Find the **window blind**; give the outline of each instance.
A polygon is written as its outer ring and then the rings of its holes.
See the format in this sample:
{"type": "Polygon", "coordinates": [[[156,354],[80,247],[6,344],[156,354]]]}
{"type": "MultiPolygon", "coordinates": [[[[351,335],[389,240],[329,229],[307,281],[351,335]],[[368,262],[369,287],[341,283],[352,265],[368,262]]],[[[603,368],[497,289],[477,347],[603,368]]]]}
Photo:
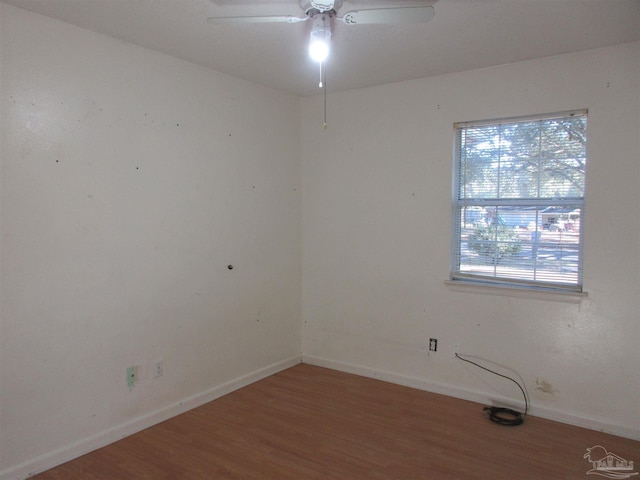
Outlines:
{"type": "Polygon", "coordinates": [[[456,144],[454,174],[452,279],[501,284],[581,291],[582,283],[584,208],[587,126],[587,110],[582,110],[531,117],[523,117],[490,121],[456,123],[456,144]]]}

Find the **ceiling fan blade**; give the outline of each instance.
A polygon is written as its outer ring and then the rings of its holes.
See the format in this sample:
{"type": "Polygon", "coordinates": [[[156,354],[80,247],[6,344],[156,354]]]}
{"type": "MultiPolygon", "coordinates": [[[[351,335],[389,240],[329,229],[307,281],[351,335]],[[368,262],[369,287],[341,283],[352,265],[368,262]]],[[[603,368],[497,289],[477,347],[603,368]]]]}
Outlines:
{"type": "Polygon", "coordinates": [[[428,21],[434,16],[435,12],[433,6],[411,6],[409,7],[402,7],[358,10],[345,13],[340,19],[347,25],[364,24],[396,24],[423,23],[428,21]]]}
{"type": "Polygon", "coordinates": [[[258,23],[299,23],[308,20],[309,17],[304,17],[300,18],[292,16],[231,16],[229,17],[211,17],[207,18],[207,22],[213,24],[235,24],[258,23]]]}

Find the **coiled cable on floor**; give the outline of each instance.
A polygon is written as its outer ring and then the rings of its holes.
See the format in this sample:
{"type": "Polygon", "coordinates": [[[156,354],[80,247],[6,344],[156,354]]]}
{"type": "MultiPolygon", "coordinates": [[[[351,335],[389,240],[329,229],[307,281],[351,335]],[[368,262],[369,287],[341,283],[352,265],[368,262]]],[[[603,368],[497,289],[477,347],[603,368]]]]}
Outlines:
{"type": "Polygon", "coordinates": [[[507,426],[516,426],[522,424],[524,421],[524,415],[520,412],[507,408],[503,407],[486,407],[482,410],[488,412],[490,420],[496,423],[507,426]]]}
{"type": "Polygon", "coordinates": [[[494,371],[479,364],[463,357],[457,353],[455,353],[455,357],[460,360],[471,364],[484,370],[501,377],[509,380],[517,385],[523,395],[525,404],[525,409],[524,413],[519,412],[505,407],[486,407],[482,410],[488,412],[490,420],[501,425],[508,426],[516,426],[524,423],[524,419],[528,411],[528,400],[524,388],[517,381],[512,378],[494,371]]]}

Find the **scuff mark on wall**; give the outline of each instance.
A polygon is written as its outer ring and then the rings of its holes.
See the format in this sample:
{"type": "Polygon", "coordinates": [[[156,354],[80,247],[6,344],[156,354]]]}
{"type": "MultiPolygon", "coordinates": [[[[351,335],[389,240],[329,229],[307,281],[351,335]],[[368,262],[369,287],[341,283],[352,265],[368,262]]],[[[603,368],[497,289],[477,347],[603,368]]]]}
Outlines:
{"type": "Polygon", "coordinates": [[[553,385],[548,382],[537,377],[536,378],[535,380],[536,384],[535,390],[541,391],[542,392],[546,394],[552,395],[558,391],[558,390],[553,387],[553,385]]]}

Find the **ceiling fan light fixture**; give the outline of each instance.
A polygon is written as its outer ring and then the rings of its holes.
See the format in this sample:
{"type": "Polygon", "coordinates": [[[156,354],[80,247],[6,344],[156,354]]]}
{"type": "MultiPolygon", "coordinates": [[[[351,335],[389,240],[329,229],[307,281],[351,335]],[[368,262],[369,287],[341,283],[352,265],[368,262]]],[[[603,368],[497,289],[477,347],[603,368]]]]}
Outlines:
{"type": "Polygon", "coordinates": [[[321,63],[325,62],[328,57],[329,53],[329,47],[328,43],[324,41],[320,41],[316,40],[311,43],[309,47],[309,54],[312,59],[317,63],[321,63]]]}
{"type": "Polygon", "coordinates": [[[330,14],[323,13],[314,15],[312,19],[313,23],[310,35],[309,52],[310,57],[315,61],[322,64],[328,57],[330,49],[331,25],[331,18],[330,14]]]}

